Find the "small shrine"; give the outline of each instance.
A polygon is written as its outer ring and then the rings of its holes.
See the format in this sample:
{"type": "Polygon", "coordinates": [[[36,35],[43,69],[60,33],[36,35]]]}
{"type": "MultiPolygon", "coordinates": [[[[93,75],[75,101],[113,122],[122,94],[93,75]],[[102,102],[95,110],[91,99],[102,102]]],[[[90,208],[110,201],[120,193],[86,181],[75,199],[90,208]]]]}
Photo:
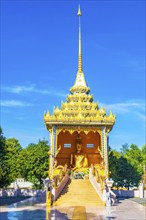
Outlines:
{"type": "Polygon", "coordinates": [[[93,101],[93,96],[90,92],[90,88],[88,86],[83,72],[82,61],[82,50],[81,27],[81,11],[79,6],[78,10],[79,28],[78,51],[78,68],[75,81],[73,85],[70,89],[70,93],[66,96],[66,101],[62,103],[60,108],[56,107],[51,115],[49,111],[45,113],[44,118],[44,122],[48,131],[50,132],[50,150],[49,177],[53,178],[54,173],[60,168],[68,169],[73,172],[78,173],[87,172],[89,168],[93,167],[101,168],[103,170],[105,178],[109,177],[108,160],[108,135],[114,125],[116,116],[111,112],[108,115],[105,108],[100,108],[97,103],[93,101]]]}

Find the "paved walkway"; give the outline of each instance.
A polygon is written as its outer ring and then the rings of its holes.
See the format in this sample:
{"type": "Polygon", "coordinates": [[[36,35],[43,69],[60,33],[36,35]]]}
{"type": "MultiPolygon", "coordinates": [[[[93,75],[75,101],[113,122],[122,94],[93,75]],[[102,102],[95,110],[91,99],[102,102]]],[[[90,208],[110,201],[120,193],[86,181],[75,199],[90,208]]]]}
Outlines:
{"type": "Polygon", "coordinates": [[[25,201],[23,201],[7,207],[0,207],[0,220],[72,220],[126,220],[145,220],[146,218],[146,206],[142,206],[142,205],[132,201],[130,199],[120,200],[116,203],[116,205],[111,207],[99,206],[90,207],[88,206],[57,206],[50,209],[46,209],[45,204],[43,201],[38,203],[38,201],[33,199],[28,199],[25,201]]]}

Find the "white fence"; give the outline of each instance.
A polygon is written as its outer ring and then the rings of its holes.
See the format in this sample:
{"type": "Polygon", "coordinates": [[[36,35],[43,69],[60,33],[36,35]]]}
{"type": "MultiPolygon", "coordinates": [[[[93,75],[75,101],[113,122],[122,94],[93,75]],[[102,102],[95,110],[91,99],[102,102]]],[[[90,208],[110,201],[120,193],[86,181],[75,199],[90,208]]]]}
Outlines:
{"type": "Polygon", "coordinates": [[[146,198],[146,190],[143,190],[143,194],[142,196],[140,190],[113,190],[113,191],[116,195],[117,197],[121,197],[128,198],[135,197],[146,198]]]}
{"type": "Polygon", "coordinates": [[[0,189],[0,197],[5,196],[27,196],[25,197],[29,196],[34,197],[38,197],[45,196],[46,192],[46,190],[39,190],[23,189],[10,189],[4,190],[6,189],[0,189]]]}
{"type": "MultiPolygon", "coordinates": [[[[0,189],[0,197],[5,196],[23,196],[40,197],[45,196],[46,192],[46,190],[39,190],[23,189],[10,189],[4,190],[6,189],[0,189]]],[[[113,190],[113,191],[116,195],[118,197],[122,197],[126,198],[135,197],[146,198],[146,190],[143,191],[143,195],[141,197],[141,193],[140,190],[113,190]]]]}

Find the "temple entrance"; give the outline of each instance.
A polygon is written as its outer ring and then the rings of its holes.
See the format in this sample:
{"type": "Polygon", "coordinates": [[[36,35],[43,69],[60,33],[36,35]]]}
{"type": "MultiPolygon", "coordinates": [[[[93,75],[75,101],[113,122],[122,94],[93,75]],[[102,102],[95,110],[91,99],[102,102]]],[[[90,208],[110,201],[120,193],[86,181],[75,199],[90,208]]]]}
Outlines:
{"type": "MultiPolygon", "coordinates": [[[[99,152],[101,149],[101,139],[99,133],[96,131],[97,132],[89,131],[86,135],[84,131],[78,132],[79,131],[74,131],[72,134],[68,131],[61,131],[58,136],[57,139],[57,148],[61,147],[61,148],[56,158],[58,162],[58,164],[63,165],[67,164],[69,168],[70,167],[74,167],[76,162],[74,156],[77,154],[84,154],[84,155],[87,159],[88,163],[86,162],[89,166],[92,164],[99,164],[102,160],[101,156],[99,152]],[[79,152],[79,151],[77,148],[78,145],[80,145],[80,153],[79,152]]],[[[86,166],[88,165],[85,165],[82,167],[86,166]]]]}

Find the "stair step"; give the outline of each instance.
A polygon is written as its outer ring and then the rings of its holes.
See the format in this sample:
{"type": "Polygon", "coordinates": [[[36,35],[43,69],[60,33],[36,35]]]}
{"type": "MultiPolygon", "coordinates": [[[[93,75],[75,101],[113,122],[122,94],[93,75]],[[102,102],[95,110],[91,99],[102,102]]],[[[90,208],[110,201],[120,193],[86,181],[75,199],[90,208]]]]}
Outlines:
{"type": "Polygon", "coordinates": [[[79,203],[75,202],[62,202],[64,203],[60,202],[62,203],[58,202],[55,202],[54,205],[56,206],[60,205],[59,206],[61,205],[66,206],[102,206],[106,204],[103,202],[91,202],[87,203],[83,202],[77,202],[79,203]]]}
{"type": "Polygon", "coordinates": [[[95,206],[99,205],[103,206],[105,204],[100,198],[94,189],[89,180],[78,179],[74,179],[67,185],[66,185],[58,199],[54,202],[54,205],[58,205],[73,206],[81,206],[79,205],[86,206],[95,206]]]}

